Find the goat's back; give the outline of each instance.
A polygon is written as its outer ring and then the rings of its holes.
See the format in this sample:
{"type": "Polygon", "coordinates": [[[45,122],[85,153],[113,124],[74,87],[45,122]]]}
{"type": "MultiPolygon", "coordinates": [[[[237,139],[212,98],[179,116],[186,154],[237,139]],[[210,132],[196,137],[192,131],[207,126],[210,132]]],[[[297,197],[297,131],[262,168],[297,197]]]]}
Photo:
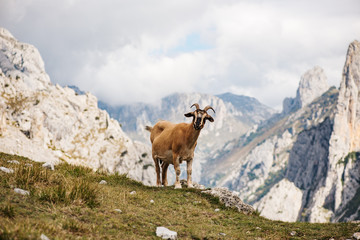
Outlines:
{"type": "Polygon", "coordinates": [[[165,129],[168,130],[172,129],[177,125],[168,121],[159,121],[152,127],[151,132],[150,139],[152,144],[154,140],[154,139],[158,137],[165,129]]]}

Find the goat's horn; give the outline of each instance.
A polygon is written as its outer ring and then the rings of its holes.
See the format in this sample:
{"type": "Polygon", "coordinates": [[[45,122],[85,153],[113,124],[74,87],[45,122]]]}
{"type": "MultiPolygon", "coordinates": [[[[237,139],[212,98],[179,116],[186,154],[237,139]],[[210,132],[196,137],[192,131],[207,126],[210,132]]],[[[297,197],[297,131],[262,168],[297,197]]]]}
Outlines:
{"type": "Polygon", "coordinates": [[[206,111],[207,112],[210,108],[215,114],[215,111],[212,107],[208,105],[208,107],[207,105],[204,109],[204,111],[206,111]]]}
{"type": "Polygon", "coordinates": [[[190,108],[192,108],[194,105],[198,111],[199,107],[200,108],[198,103],[194,103],[190,108]]]}

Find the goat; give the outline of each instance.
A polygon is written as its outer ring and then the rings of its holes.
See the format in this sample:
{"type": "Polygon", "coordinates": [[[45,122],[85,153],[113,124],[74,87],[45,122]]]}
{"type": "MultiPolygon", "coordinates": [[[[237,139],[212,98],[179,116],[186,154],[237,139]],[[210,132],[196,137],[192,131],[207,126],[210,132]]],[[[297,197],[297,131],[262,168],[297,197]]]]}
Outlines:
{"type": "Polygon", "coordinates": [[[146,125],[146,130],[150,131],[150,138],[152,145],[152,156],[155,163],[157,178],[156,186],[161,186],[160,179],[160,163],[162,160],[162,185],[167,186],[167,171],[169,164],[173,163],[176,174],[175,189],[181,188],[179,177],[181,172],[180,165],[183,161],[187,161],[187,184],[189,188],[193,187],[191,176],[192,172],[192,163],[194,155],[194,152],[201,129],[204,127],[206,120],[214,123],[214,119],[207,112],[210,108],[215,114],[215,110],[211,106],[207,106],[202,110],[196,102],[189,108],[196,107],[195,111],[184,114],[187,117],[193,117],[192,123],[183,123],[175,124],[168,121],[159,121],[152,127],[146,125]]]}

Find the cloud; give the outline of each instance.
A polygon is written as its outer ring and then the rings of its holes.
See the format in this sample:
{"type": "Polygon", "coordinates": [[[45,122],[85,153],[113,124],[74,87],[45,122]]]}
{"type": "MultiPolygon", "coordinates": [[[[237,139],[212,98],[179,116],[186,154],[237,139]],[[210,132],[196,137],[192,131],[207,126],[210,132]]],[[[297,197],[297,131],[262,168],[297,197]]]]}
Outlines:
{"type": "Polygon", "coordinates": [[[142,0],[126,1],[108,0],[104,1],[86,0],[51,1],[41,0],[24,1],[16,0],[12,1],[0,0],[0,22],[3,27],[7,28],[21,41],[32,43],[40,50],[52,81],[63,85],[74,84],[85,90],[92,92],[100,98],[113,104],[118,104],[142,101],[156,102],[162,97],[174,92],[202,92],[216,94],[228,91],[252,96],[273,107],[280,108],[283,98],[295,95],[300,76],[315,65],[323,67],[328,77],[330,84],[338,86],[348,44],[355,39],[360,39],[360,2],[356,0],[336,1],[218,1],[202,0],[166,1],[162,0],[146,1],[142,0]]]}

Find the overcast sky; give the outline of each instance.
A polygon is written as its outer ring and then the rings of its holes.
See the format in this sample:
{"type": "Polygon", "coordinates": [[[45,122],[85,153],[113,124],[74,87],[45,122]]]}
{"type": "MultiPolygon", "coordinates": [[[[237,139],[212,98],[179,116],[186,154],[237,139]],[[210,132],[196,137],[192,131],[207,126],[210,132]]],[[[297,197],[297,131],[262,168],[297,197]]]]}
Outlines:
{"type": "Polygon", "coordinates": [[[156,103],[160,98],[175,92],[197,92],[215,94],[229,92],[255,97],[267,105],[280,110],[285,97],[295,96],[298,83],[302,74],[317,64],[324,69],[330,84],[338,87],[348,45],[355,39],[360,40],[360,0],[295,1],[275,0],[257,1],[201,0],[70,0],[53,1],[45,0],[0,0],[0,26],[8,29],[18,40],[36,45],[45,61],[46,70],[53,82],[62,85],[76,85],[83,90],[91,92],[100,99],[112,104],[120,104],[136,102],[156,103]]]}

